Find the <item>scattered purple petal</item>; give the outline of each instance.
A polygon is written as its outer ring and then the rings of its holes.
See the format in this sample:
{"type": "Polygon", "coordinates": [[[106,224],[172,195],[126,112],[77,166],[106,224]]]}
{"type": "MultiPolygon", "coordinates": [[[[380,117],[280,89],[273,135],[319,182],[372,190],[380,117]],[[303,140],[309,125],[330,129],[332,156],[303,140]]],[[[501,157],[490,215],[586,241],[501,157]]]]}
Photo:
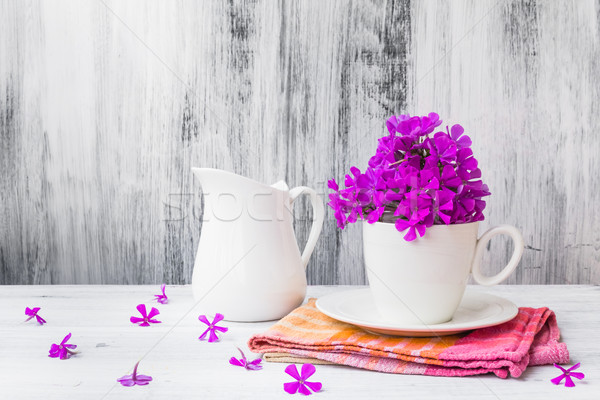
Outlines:
{"type": "Polygon", "coordinates": [[[241,358],[239,359],[233,357],[228,361],[231,365],[243,367],[247,370],[259,370],[263,368],[260,364],[262,360],[261,358],[258,358],[252,361],[248,362],[245,355],[244,354],[241,349],[238,348],[238,350],[241,354],[241,358]]]}
{"type": "Polygon", "coordinates": [[[135,365],[133,371],[132,375],[126,375],[122,377],[117,379],[117,380],[121,385],[130,387],[136,385],[145,386],[143,385],[148,385],[151,380],[152,382],[152,377],[145,375],[137,374],[137,369],[140,362],[139,360],[135,365]]]}
{"type": "Polygon", "coordinates": [[[224,333],[228,331],[228,328],[222,327],[215,325],[219,322],[225,318],[221,313],[217,313],[214,318],[210,323],[205,315],[201,315],[197,318],[205,324],[209,326],[202,334],[199,338],[199,340],[204,340],[209,333],[209,337],[208,341],[211,342],[219,341],[216,331],[224,333]]]}
{"type": "Polygon", "coordinates": [[[71,337],[71,333],[68,333],[61,342],[60,344],[52,344],[48,356],[52,358],[68,359],[71,356],[78,352],[72,350],[78,347],[76,345],[67,343],[71,337]]]}
{"type": "Polygon", "coordinates": [[[135,316],[130,317],[130,321],[135,324],[140,322],[140,326],[150,326],[150,323],[160,323],[162,322],[152,318],[160,314],[159,310],[154,307],[152,307],[149,313],[147,313],[145,304],[140,304],[136,307],[142,316],[142,318],[138,317],[133,317],[135,316]]]}
{"type": "Polygon", "coordinates": [[[167,304],[168,302],[168,298],[165,292],[165,284],[162,284],[161,287],[162,294],[156,295],[154,295],[156,301],[161,304],[167,304]]]}
{"type": "Polygon", "coordinates": [[[319,382],[308,382],[307,379],[315,373],[316,369],[314,365],[310,364],[303,364],[300,375],[298,372],[296,365],[292,364],[286,367],[285,372],[297,380],[294,382],[284,383],[284,389],[287,393],[292,394],[299,392],[304,395],[308,395],[312,394],[311,391],[316,392],[320,391],[323,385],[319,382]]]}
{"type": "Polygon", "coordinates": [[[42,325],[47,322],[47,321],[40,316],[39,317],[38,313],[41,308],[39,307],[35,307],[32,309],[26,306],[25,313],[28,317],[25,321],[26,322],[32,319],[32,318],[36,318],[37,322],[41,325],[42,325]]]}
{"type": "Polygon", "coordinates": [[[581,380],[586,376],[580,372],[571,372],[580,367],[580,363],[578,363],[567,369],[565,369],[558,364],[554,364],[554,366],[562,371],[562,374],[555,378],[551,379],[551,382],[556,385],[560,385],[561,381],[565,378],[565,387],[574,387],[575,385],[572,378],[575,378],[581,380]]]}

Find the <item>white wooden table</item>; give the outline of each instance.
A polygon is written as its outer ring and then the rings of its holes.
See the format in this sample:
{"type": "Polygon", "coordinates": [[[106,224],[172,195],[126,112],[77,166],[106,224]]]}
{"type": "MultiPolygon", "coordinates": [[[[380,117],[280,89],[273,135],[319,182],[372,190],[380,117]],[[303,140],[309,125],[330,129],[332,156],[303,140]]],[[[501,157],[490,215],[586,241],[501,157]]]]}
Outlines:
{"type": "MultiPolygon", "coordinates": [[[[283,383],[292,380],[284,371],[285,364],[265,363],[263,371],[252,372],[228,364],[229,357],[237,355],[236,345],[246,350],[246,342],[251,335],[265,330],[273,323],[222,323],[230,329],[218,343],[200,342],[198,337],[206,327],[197,320],[200,310],[194,309],[190,286],[169,286],[166,291],[171,301],[166,305],[156,305],[151,295],[158,294],[158,286],[1,286],[0,291],[0,399],[153,399],[204,398],[290,398],[282,389],[283,383]],[[157,306],[162,311],[158,318],[163,323],[144,328],[131,324],[128,317],[138,314],[134,307],[140,303],[157,306]],[[72,333],[71,343],[77,344],[81,353],[67,361],[47,357],[51,343],[58,343],[68,332],[72,333]],[[154,377],[149,386],[123,387],[115,382],[117,378],[129,373],[135,362],[143,358],[138,372],[154,377]],[[33,321],[22,323],[26,306],[42,308],[39,314],[49,322],[42,327],[33,321]]],[[[467,290],[484,290],[510,299],[520,306],[540,307],[546,305],[556,312],[563,339],[568,345],[572,363],[581,362],[580,371],[586,373],[585,381],[576,381],[576,388],[557,387],[549,382],[559,371],[553,366],[530,367],[521,378],[500,379],[490,374],[477,377],[451,378],[386,374],[340,366],[318,366],[313,380],[323,382],[323,390],[314,398],[375,398],[434,399],[455,397],[465,399],[550,399],[555,398],[600,399],[600,347],[599,343],[600,315],[600,286],[500,286],[489,288],[473,286],[467,290]]],[[[316,297],[350,287],[309,287],[309,296],[316,297]]]]}

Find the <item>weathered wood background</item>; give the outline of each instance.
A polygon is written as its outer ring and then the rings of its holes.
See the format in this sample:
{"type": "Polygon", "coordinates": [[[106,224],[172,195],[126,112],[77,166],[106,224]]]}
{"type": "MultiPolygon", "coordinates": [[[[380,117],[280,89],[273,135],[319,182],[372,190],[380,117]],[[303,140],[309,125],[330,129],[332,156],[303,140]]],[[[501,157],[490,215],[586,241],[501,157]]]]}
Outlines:
{"type": "MultiPolygon", "coordinates": [[[[325,195],[327,178],[341,178],[352,164],[364,168],[390,113],[437,111],[448,123],[461,122],[471,136],[486,180],[493,192],[482,228],[506,222],[520,227],[528,245],[521,266],[508,283],[600,283],[600,194],[599,185],[600,110],[600,5],[598,1],[298,1],[0,1],[0,284],[78,283],[189,283],[201,227],[201,197],[190,171],[191,166],[219,167],[268,183],[284,178],[290,186],[309,185],[325,195]]],[[[308,269],[309,282],[322,284],[364,284],[360,226],[338,231],[329,210],[323,233],[308,269]]],[[[497,239],[485,255],[489,273],[502,269],[511,247],[505,240],[497,239]]],[[[298,204],[296,230],[300,243],[305,242],[310,225],[306,203],[298,204]]]]}

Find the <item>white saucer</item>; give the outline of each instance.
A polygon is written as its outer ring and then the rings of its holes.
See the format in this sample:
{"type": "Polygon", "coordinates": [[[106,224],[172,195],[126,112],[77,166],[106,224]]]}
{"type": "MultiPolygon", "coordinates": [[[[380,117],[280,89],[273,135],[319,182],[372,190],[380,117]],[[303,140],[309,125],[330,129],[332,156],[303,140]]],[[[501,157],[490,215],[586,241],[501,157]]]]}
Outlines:
{"type": "Polygon", "coordinates": [[[452,320],[444,323],[431,325],[404,325],[387,321],[378,313],[369,288],[351,290],[332,294],[319,298],[316,303],[316,307],[326,315],[337,320],[352,324],[374,333],[398,336],[425,337],[449,335],[480,328],[497,325],[513,319],[518,314],[518,309],[515,304],[503,298],[492,295],[467,291],[452,320]]]}

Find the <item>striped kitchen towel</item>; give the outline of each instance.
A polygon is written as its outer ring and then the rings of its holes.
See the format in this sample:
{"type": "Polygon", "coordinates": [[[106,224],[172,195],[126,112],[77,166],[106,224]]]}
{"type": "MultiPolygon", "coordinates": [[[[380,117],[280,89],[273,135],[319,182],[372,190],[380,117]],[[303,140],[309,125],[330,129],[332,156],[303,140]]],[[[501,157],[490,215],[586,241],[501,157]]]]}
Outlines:
{"type": "Polygon", "coordinates": [[[554,312],[546,308],[519,308],[519,313],[514,319],[503,324],[456,335],[426,338],[412,338],[394,337],[372,334],[352,325],[329,318],[318,310],[315,305],[316,299],[310,299],[308,303],[296,309],[265,332],[251,337],[247,346],[254,352],[265,354],[265,360],[302,363],[317,359],[322,363],[340,364],[377,371],[392,373],[444,376],[463,376],[492,373],[502,378],[520,376],[527,366],[569,362],[569,355],[566,345],[558,341],[560,334],[554,312]]]}

